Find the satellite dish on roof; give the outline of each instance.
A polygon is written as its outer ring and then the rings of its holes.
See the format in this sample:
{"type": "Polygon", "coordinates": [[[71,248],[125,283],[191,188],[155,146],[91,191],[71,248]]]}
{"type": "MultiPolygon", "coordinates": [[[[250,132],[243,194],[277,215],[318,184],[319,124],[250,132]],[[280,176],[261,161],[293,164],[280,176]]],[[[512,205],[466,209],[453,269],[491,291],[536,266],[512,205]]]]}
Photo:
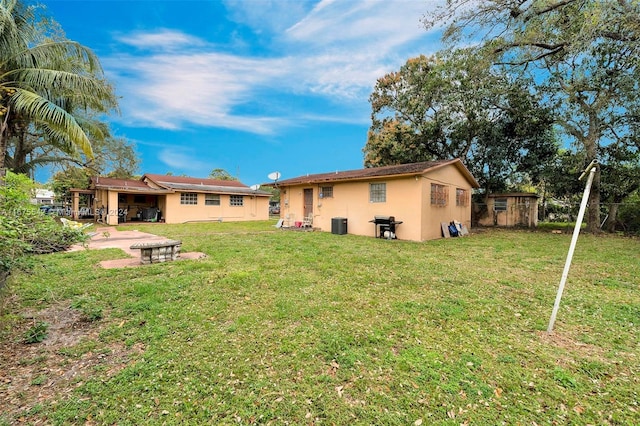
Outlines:
{"type": "Polygon", "coordinates": [[[256,191],[260,188],[260,185],[258,184],[253,184],[255,185],[251,185],[250,188],[251,190],[256,191]]]}
{"type": "Polygon", "coordinates": [[[279,179],[281,176],[280,172],[276,171],[271,173],[268,176],[268,178],[275,181],[279,179]]]}

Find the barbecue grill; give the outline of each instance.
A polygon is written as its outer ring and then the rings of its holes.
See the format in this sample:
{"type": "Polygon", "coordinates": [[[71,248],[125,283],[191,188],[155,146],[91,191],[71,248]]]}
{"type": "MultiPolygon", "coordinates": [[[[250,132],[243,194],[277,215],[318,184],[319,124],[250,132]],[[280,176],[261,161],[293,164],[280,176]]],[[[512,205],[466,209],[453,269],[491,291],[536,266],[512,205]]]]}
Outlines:
{"type": "Polygon", "coordinates": [[[394,216],[375,216],[374,219],[369,221],[375,225],[375,234],[376,238],[396,239],[396,226],[403,223],[402,221],[396,221],[394,216]]]}

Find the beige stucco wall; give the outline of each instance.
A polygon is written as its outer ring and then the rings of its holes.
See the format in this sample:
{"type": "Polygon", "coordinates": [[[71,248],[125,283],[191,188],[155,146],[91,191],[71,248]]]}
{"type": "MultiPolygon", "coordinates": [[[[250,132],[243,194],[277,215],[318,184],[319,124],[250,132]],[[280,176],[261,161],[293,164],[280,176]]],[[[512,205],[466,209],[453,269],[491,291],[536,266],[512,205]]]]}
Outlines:
{"type": "Polygon", "coordinates": [[[107,194],[107,203],[104,205],[107,209],[107,224],[112,225],[118,225],[118,193],[114,191],[109,191],[107,194]]]}
{"type": "Polygon", "coordinates": [[[220,206],[205,205],[205,193],[198,193],[198,205],[184,205],[180,204],[180,193],[166,194],[166,204],[160,208],[166,223],[181,223],[193,221],[242,221],[265,220],[269,220],[268,204],[269,206],[269,197],[263,197],[244,195],[243,206],[230,206],[230,195],[220,195],[220,206]]]}
{"type": "Polygon", "coordinates": [[[118,225],[118,210],[129,208],[127,215],[128,222],[135,218],[138,207],[158,207],[166,223],[182,223],[194,221],[238,221],[269,220],[269,197],[244,195],[243,206],[230,206],[230,195],[220,195],[220,206],[205,205],[205,193],[198,193],[198,201],[196,205],[186,205],[180,204],[180,193],[151,195],[147,198],[153,198],[154,202],[150,203],[134,203],[133,196],[142,194],[124,193],[120,194],[116,191],[96,190],[96,209],[104,206],[107,212],[107,223],[111,225],[118,225]],[[126,197],[126,201],[119,203],[119,195],[126,197]]]}
{"type": "Polygon", "coordinates": [[[347,233],[375,237],[375,225],[369,222],[377,215],[394,217],[403,223],[396,228],[397,239],[420,241],[441,238],[440,222],[460,221],[470,228],[471,212],[470,202],[465,207],[456,207],[456,188],[466,189],[471,194],[471,186],[454,166],[437,170],[423,176],[416,176],[375,179],[363,181],[291,186],[282,188],[281,201],[281,218],[285,219],[285,223],[293,226],[295,222],[302,221],[304,214],[304,189],[313,189],[313,226],[327,232],[331,232],[332,218],[337,217],[347,218],[347,233]],[[441,183],[448,182],[449,201],[446,207],[431,207],[431,182],[441,183]],[[369,183],[386,183],[386,202],[369,202],[369,183]],[[320,187],[333,185],[333,198],[319,198],[320,187]]]}
{"type": "Polygon", "coordinates": [[[441,223],[449,223],[452,221],[457,221],[463,223],[469,230],[471,227],[471,193],[472,189],[466,178],[453,167],[447,167],[438,169],[430,172],[423,177],[422,200],[422,225],[421,240],[437,239],[442,237],[441,223]],[[444,206],[437,206],[431,205],[431,183],[443,185],[448,193],[448,203],[444,206]],[[467,191],[468,197],[466,205],[458,206],[456,202],[456,193],[457,189],[463,189],[467,191]]]}

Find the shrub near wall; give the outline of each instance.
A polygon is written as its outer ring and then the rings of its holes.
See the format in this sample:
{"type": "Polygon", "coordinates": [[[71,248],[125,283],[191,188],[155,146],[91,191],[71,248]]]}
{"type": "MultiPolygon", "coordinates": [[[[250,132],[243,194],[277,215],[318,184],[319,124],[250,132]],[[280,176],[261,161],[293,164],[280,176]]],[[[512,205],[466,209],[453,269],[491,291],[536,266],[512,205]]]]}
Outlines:
{"type": "Polygon", "coordinates": [[[12,269],[23,266],[26,258],[29,254],[37,254],[48,253],[65,250],[73,244],[85,240],[86,236],[82,231],[63,227],[52,217],[44,215],[37,206],[30,204],[30,195],[34,187],[33,182],[24,175],[17,175],[9,172],[5,178],[5,184],[0,186],[0,288],[4,285],[12,269]]]}

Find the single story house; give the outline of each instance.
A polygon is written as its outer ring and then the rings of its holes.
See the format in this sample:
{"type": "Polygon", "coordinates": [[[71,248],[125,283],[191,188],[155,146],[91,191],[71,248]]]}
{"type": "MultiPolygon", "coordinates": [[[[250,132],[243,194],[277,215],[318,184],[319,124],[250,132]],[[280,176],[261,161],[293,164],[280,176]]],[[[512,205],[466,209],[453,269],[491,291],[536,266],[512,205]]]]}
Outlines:
{"type": "Polygon", "coordinates": [[[85,208],[89,207],[99,220],[111,225],[133,220],[150,221],[163,221],[167,223],[181,223],[199,221],[236,221],[269,220],[269,203],[270,193],[253,189],[238,181],[151,174],[145,174],[139,179],[119,179],[100,177],[92,177],[89,189],[72,189],[73,198],[72,209],[75,215],[82,211],[80,204],[80,194],[90,200],[85,208]]]}
{"type": "Polygon", "coordinates": [[[478,212],[478,224],[484,226],[492,226],[513,227],[517,226],[526,227],[536,227],[538,222],[538,202],[539,196],[534,193],[495,193],[488,196],[486,200],[486,210],[478,212]]]}
{"type": "Polygon", "coordinates": [[[388,166],[301,176],[270,184],[281,189],[280,216],[285,225],[298,225],[311,223],[312,227],[325,231],[370,236],[379,236],[379,226],[371,222],[376,217],[394,217],[396,222],[403,222],[396,226],[394,237],[405,240],[422,241],[443,237],[441,223],[460,222],[470,228],[471,224],[471,190],[480,186],[460,159],[455,159],[388,166]],[[336,231],[336,222],[339,228],[347,232],[336,231]]]}

